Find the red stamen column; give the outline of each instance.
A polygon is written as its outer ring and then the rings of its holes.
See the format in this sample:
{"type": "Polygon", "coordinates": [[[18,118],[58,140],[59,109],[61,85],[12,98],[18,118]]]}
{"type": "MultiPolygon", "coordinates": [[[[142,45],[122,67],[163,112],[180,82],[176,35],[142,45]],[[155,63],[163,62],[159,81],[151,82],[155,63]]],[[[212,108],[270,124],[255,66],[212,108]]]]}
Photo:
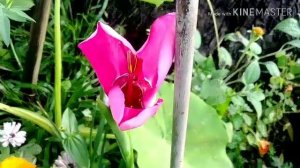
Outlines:
{"type": "Polygon", "coordinates": [[[189,103],[190,93],[192,74],[193,61],[194,47],[194,36],[196,29],[198,6],[198,0],[177,0],[176,5],[176,45],[175,68],[175,81],[174,102],[173,125],[172,141],[171,162],[171,168],[182,168],[183,166],[184,153],[186,137],[187,121],[188,117],[189,103]]]}

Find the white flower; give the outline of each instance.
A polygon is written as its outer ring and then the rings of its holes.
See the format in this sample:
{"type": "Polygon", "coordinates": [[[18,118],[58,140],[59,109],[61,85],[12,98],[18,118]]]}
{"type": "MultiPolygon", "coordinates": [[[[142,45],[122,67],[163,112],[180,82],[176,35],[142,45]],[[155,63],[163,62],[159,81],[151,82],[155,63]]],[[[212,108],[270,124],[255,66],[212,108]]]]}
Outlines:
{"type": "Polygon", "coordinates": [[[21,124],[20,123],[12,122],[5,122],[3,125],[3,130],[0,130],[0,144],[1,142],[3,147],[8,147],[10,143],[13,147],[20,146],[26,141],[26,132],[24,131],[19,131],[21,126],[21,124]]]}
{"type": "Polygon", "coordinates": [[[65,152],[62,152],[60,156],[57,157],[59,158],[55,160],[54,167],[57,168],[77,168],[77,167],[75,163],[71,157],[65,152]]]}

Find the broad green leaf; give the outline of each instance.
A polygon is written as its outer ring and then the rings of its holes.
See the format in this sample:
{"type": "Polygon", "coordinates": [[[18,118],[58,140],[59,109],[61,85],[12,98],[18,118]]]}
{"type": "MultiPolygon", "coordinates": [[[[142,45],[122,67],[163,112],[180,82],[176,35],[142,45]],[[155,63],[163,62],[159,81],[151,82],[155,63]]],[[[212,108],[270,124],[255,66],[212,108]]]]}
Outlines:
{"type": "Polygon", "coordinates": [[[247,68],[246,69],[244,73],[243,72],[242,80],[245,85],[250,84],[255,82],[259,79],[261,71],[259,65],[258,61],[256,60],[252,62],[251,62],[247,68]]]}
{"type": "Polygon", "coordinates": [[[254,42],[250,44],[250,49],[254,54],[258,55],[262,53],[262,49],[260,45],[258,43],[254,42]]]}
{"type": "Polygon", "coordinates": [[[292,36],[298,38],[300,37],[300,28],[299,23],[296,19],[292,18],[287,18],[289,19],[286,19],[277,24],[274,29],[283,32],[292,36]]]}
{"type": "Polygon", "coordinates": [[[34,4],[32,0],[13,0],[13,2],[11,8],[16,9],[18,9],[24,11],[29,10],[33,5],[34,7],[34,4]]]}
{"type": "Polygon", "coordinates": [[[9,45],[10,41],[10,22],[7,16],[4,14],[3,10],[4,9],[0,7],[0,34],[1,38],[7,47],[9,45]]]}
{"type": "Polygon", "coordinates": [[[84,139],[79,135],[73,135],[63,139],[62,144],[65,150],[68,154],[76,163],[80,168],[89,168],[90,166],[89,154],[87,149],[87,145],[84,139]]]}
{"type": "Polygon", "coordinates": [[[290,45],[295,47],[300,48],[300,40],[299,39],[295,39],[295,40],[290,41],[284,44],[285,45],[290,45]]]}
{"type": "Polygon", "coordinates": [[[250,133],[249,135],[248,133],[246,137],[249,144],[254,146],[258,144],[257,143],[256,139],[254,135],[250,133]]]}
{"type": "Polygon", "coordinates": [[[31,20],[29,21],[36,22],[33,19],[24,12],[18,9],[11,8],[13,9],[7,9],[6,8],[5,13],[10,19],[20,22],[25,22],[27,20],[31,20]]]}
{"type": "Polygon", "coordinates": [[[290,70],[293,75],[297,75],[300,74],[300,64],[294,64],[290,66],[290,70]]]}
{"type": "Polygon", "coordinates": [[[5,5],[6,4],[6,0],[0,0],[0,4],[5,5]]]}
{"type": "Polygon", "coordinates": [[[232,64],[232,59],[231,55],[227,50],[226,48],[222,47],[220,47],[218,51],[219,63],[219,67],[231,66],[232,64]]]}
{"type": "Polygon", "coordinates": [[[224,123],[226,130],[228,138],[228,141],[229,143],[232,142],[233,134],[234,134],[233,125],[231,122],[226,122],[228,123],[224,123]]]}
{"type": "Polygon", "coordinates": [[[1,152],[0,157],[0,162],[1,162],[5,159],[10,156],[10,148],[6,147],[3,147],[1,144],[0,149],[0,154],[1,152]]]}
{"type": "Polygon", "coordinates": [[[201,35],[199,31],[197,30],[195,34],[195,42],[194,47],[195,49],[199,49],[201,45],[202,41],[201,39],[201,35]]]}
{"type": "MultiPolygon", "coordinates": [[[[234,42],[241,42],[245,47],[248,46],[249,42],[250,41],[239,32],[235,32],[237,33],[230,33],[226,35],[225,35],[224,39],[225,41],[228,40],[234,42]]],[[[261,54],[262,50],[261,46],[257,43],[256,42],[252,42],[250,45],[250,51],[257,55],[261,54]]]]}
{"type": "Polygon", "coordinates": [[[209,56],[201,65],[201,69],[202,69],[204,73],[210,73],[216,70],[216,69],[213,58],[211,57],[213,56],[209,56]]]}
{"type": "Polygon", "coordinates": [[[204,98],[208,104],[213,105],[215,105],[223,103],[226,101],[226,88],[225,84],[222,83],[221,80],[214,79],[212,80],[205,80],[202,85],[201,88],[200,94],[202,98],[204,98]]]}
{"type": "Polygon", "coordinates": [[[280,76],[280,72],[278,67],[273,61],[269,61],[264,63],[267,69],[272,76],[280,76]]]}
{"type": "Polygon", "coordinates": [[[21,147],[19,147],[21,148],[17,150],[22,151],[25,153],[33,155],[37,155],[41,153],[42,151],[42,149],[40,145],[34,143],[30,143],[25,145],[21,147]]]}
{"type": "Polygon", "coordinates": [[[228,76],[229,70],[227,69],[217,69],[219,70],[214,70],[216,71],[212,72],[211,76],[212,74],[212,79],[220,79],[221,80],[228,76]]]}
{"type": "Polygon", "coordinates": [[[19,149],[17,149],[19,150],[15,153],[30,161],[35,161],[36,159],[36,155],[40,154],[42,151],[42,149],[40,145],[32,143],[28,143],[30,144],[27,144],[23,146],[19,149]]]}
{"type": "Polygon", "coordinates": [[[240,40],[238,34],[240,34],[240,32],[235,32],[237,33],[231,33],[227,34],[224,36],[224,40],[227,41],[227,40],[230,41],[235,42],[239,42],[240,40]]]}
{"type": "Polygon", "coordinates": [[[251,118],[248,114],[244,113],[243,112],[242,117],[245,123],[249,126],[251,126],[252,122],[252,119],[251,118]]]}
{"type": "Polygon", "coordinates": [[[261,101],[259,101],[255,99],[248,99],[248,100],[253,106],[256,111],[257,115],[257,117],[259,120],[262,115],[262,106],[261,101]]]}
{"type": "Polygon", "coordinates": [[[203,56],[199,51],[195,49],[194,52],[194,61],[198,63],[200,63],[204,62],[207,58],[208,57],[203,56]]]}
{"type": "Polygon", "coordinates": [[[21,118],[29,121],[39,126],[53,135],[57,135],[58,134],[57,130],[51,121],[46,118],[42,116],[38,113],[30,111],[25,109],[14,107],[13,107],[0,103],[0,110],[2,110],[6,112],[21,118]]]}
{"type": "MultiPolygon", "coordinates": [[[[185,155],[185,160],[184,162],[185,168],[194,168],[198,167],[205,168],[222,168],[224,167],[229,168],[234,167],[226,154],[226,146],[228,139],[225,127],[214,109],[194,94],[191,94],[189,116],[187,132],[187,137],[185,155]]],[[[140,168],[165,168],[170,167],[171,136],[172,126],[173,96],[174,84],[165,83],[161,88],[159,96],[165,100],[159,112],[142,127],[135,129],[130,132],[134,148],[137,152],[137,162],[140,168]]]]}
{"type": "Polygon", "coordinates": [[[173,0],[140,0],[143,1],[156,5],[158,7],[159,6],[165,2],[173,2],[173,0]]]}
{"type": "Polygon", "coordinates": [[[258,120],[257,123],[257,128],[260,134],[264,137],[268,137],[268,133],[267,128],[265,123],[264,123],[260,120],[258,120]]]}
{"type": "Polygon", "coordinates": [[[250,92],[247,93],[247,100],[256,99],[254,100],[261,101],[265,99],[265,96],[262,90],[258,91],[250,92]]]}
{"type": "Polygon", "coordinates": [[[66,133],[70,135],[71,134],[76,133],[78,130],[77,126],[78,124],[74,113],[68,108],[64,111],[62,119],[62,125],[63,129],[66,133]]]}
{"type": "Polygon", "coordinates": [[[277,63],[278,67],[282,69],[286,67],[288,63],[288,57],[286,55],[282,55],[282,56],[277,57],[277,63]]]}

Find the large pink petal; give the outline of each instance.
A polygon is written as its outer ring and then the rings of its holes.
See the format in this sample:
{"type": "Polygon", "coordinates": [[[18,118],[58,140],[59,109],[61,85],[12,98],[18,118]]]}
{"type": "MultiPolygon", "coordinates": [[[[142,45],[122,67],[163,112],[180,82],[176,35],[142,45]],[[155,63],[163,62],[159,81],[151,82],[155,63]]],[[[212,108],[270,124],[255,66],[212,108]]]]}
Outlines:
{"type": "Polygon", "coordinates": [[[151,82],[153,88],[159,88],[166,76],[172,64],[174,58],[175,48],[175,33],[176,17],[175,13],[170,13],[156,19],[152,25],[150,29],[150,35],[145,43],[137,53],[139,57],[143,59],[143,71],[145,78],[151,82]]]}
{"type": "Polygon", "coordinates": [[[125,105],[125,97],[122,91],[119,87],[113,87],[108,94],[108,99],[109,104],[112,114],[113,117],[115,121],[118,125],[120,124],[122,120],[124,115],[125,105]]]}
{"type": "Polygon", "coordinates": [[[109,100],[109,104],[112,114],[113,117],[115,121],[121,130],[123,131],[131,129],[138,127],[142,125],[146,122],[153,116],[154,116],[163,102],[163,100],[159,99],[155,105],[151,107],[143,109],[137,109],[125,107],[125,100],[124,95],[121,89],[117,86],[114,86],[110,91],[108,95],[109,100]]]}
{"type": "Polygon", "coordinates": [[[155,105],[151,107],[143,109],[139,109],[125,108],[125,113],[124,117],[128,117],[128,121],[124,118],[120,124],[119,123],[119,128],[123,131],[131,129],[136,128],[144,124],[153,116],[154,116],[163,102],[162,98],[161,100],[160,98],[155,105]],[[131,113],[132,115],[132,116],[130,115],[131,113]]]}
{"type": "Polygon", "coordinates": [[[127,72],[127,53],[131,51],[131,52],[135,53],[135,51],[129,42],[107,25],[99,22],[97,26],[97,30],[86,40],[80,43],[78,46],[80,48],[91,64],[96,73],[97,76],[106,94],[107,94],[113,85],[114,80],[119,76],[127,72]]]}

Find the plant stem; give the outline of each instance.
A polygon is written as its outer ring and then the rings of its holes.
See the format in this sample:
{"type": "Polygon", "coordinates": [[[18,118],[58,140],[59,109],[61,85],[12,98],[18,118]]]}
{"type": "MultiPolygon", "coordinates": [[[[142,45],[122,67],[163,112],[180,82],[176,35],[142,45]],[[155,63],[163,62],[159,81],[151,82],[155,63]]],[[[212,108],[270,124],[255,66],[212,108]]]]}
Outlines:
{"type": "Polygon", "coordinates": [[[101,114],[106,120],[116,137],[117,142],[119,146],[120,150],[121,153],[126,165],[126,168],[134,168],[134,155],[132,146],[130,138],[129,132],[124,132],[120,131],[119,127],[118,127],[113,118],[110,111],[102,101],[98,99],[97,102],[98,106],[100,109],[101,114]]]}
{"type": "Polygon", "coordinates": [[[10,46],[13,52],[13,54],[16,60],[21,71],[23,71],[23,68],[21,63],[15,50],[14,46],[12,42],[12,40],[10,40],[10,46]]]}
{"type": "Polygon", "coordinates": [[[244,58],[248,50],[249,50],[251,45],[254,41],[252,38],[249,40],[249,42],[245,48],[245,49],[242,54],[237,63],[235,67],[238,68],[240,64],[244,58]]]}
{"type": "Polygon", "coordinates": [[[55,39],[54,43],[55,41],[55,94],[54,92],[55,98],[55,123],[58,128],[60,128],[61,124],[62,113],[61,104],[61,89],[62,69],[62,63],[61,44],[61,38],[60,19],[60,0],[55,0],[55,12],[54,16],[55,20],[54,27],[55,39]]]}
{"type": "Polygon", "coordinates": [[[275,52],[270,53],[260,57],[259,59],[263,59],[276,55],[278,52],[283,51],[287,51],[296,47],[292,46],[290,47],[285,48],[287,49],[281,49],[275,52]]]}
{"type": "Polygon", "coordinates": [[[214,11],[212,4],[210,0],[207,0],[208,5],[210,9],[212,16],[211,14],[213,21],[214,25],[214,29],[217,43],[217,48],[219,52],[220,40],[218,32],[218,27],[214,11]]]}
{"type": "Polygon", "coordinates": [[[235,71],[227,77],[224,81],[226,83],[227,82],[238,73],[249,65],[249,62],[248,62],[242,66],[235,71]]]}
{"type": "Polygon", "coordinates": [[[194,37],[196,30],[197,17],[198,7],[198,0],[177,0],[176,5],[176,44],[175,67],[175,83],[174,100],[173,123],[172,137],[171,160],[171,168],[182,168],[183,166],[184,152],[185,148],[186,134],[188,115],[191,84],[193,64],[194,47],[194,37]]]}

